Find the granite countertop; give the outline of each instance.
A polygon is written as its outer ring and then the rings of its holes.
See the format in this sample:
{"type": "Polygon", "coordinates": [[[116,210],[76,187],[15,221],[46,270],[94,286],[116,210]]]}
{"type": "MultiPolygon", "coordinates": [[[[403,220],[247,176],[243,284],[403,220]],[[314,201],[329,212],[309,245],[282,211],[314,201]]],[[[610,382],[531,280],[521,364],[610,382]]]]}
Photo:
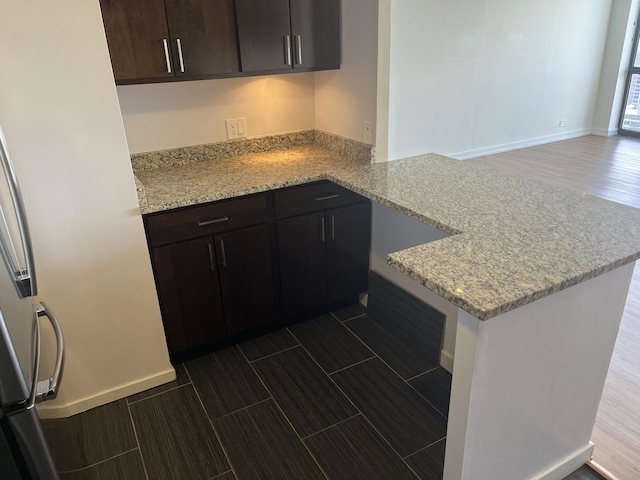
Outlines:
{"type": "Polygon", "coordinates": [[[328,173],[366,165],[362,160],[354,160],[318,145],[306,145],[297,147],[241,155],[208,161],[195,162],[184,165],[135,171],[138,182],[144,187],[144,198],[141,202],[141,213],[146,214],[186,206],[235,197],[326,179],[328,173]]]}
{"type": "Polygon", "coordinates": [[[309,145],[288,149],[136,172],[142,186],[141,209],[143,214],[325,179],[330,180],[380,203],[450,234],[447,238],[390,254],[387,262],[418,282],[481,320],[488,319],[626,264],[640,258],[640,210],[555,186],[501,172],[492,168],[429,154],[387,163],[373,164],[353,160],[317,145],[309,145]]]}

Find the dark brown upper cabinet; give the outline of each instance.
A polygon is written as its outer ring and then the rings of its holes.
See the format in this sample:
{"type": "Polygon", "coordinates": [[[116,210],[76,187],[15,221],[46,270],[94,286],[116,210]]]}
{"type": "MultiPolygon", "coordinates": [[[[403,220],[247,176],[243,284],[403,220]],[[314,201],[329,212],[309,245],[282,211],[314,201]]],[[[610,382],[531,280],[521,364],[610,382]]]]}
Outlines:
{"type": "Polygon", "coordinates": [[[340,40],[340,0],[290,0],[291,18],[291,29],[293,38],[294,54],[294,68],[335,69],[340,68],[340,57],[341,53],[340,40]]]}
{"type": "Polygon", "coordinates": [[[287,71],[292,69],[311,70],[336,69],[340,68],[340,0],[236,0],[238,31],[242,72],[252,72],[287,71]]]}
{"type": "Polygon", "coordinates": [[[173,76],[168,69],[169,34],[165,11],[164,0],[100,0],[103,19],[115,79],[157,78],[173,76]]]}
{"type": "Polygon", "coordinates": [[[233,0],[165,0],[170,36],[172,40],[172,50],[176,75],[194,76],[238,72],[239,68],[237,37],[235,17],[235,8],[233,0]]]}
{"type": "Polygon", "coordinates": [[[202,78],[214,76],[229,76],[239,72],[239,65],[234,0],[100,0],[104,24],[115,78],[118,83],[141,83],[145,81],[165,81],[175,79],[202,78]]]}

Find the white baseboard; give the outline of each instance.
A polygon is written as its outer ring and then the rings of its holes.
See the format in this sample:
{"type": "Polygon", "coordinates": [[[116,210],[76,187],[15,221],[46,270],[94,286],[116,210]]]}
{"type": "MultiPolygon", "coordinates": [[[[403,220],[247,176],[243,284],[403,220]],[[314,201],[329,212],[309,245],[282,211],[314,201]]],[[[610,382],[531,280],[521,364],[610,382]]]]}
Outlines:
{"type": "Polygon", "coordinates": [[[563,479],[584,465],[591,457],[593,452],[594,444],[590,441],[588,445],[574,452],[560,461],[544,472],[532,478],[531,480],[559,480],[563,479]]]}
{"type": "Polygon", "coordinates": [[[591,134],[599,136],[608,137],[614,136],[618,134],[618,130],[617,128],[611,129],[609,129],[593,128],[591,134]]]}
{"type": "Polygon", "coordinates": [[[450,154],[446,154],[446,156],[461,160],[465,160],[481,156],[489,155],[518,149],[528,147],[584,136],[591,134],[592,130],[588,128],[578,130],[529,139],[503,144],[486,147],[450,154]]]}
{"type": "Polygon", "coordinates": [[[53,418],[65,418],[91,409],[129,396],[172,381],[176,379],[176,371],[172,368],[166,371],[120,387],[101,392],[95,395],[62,405],[42,403],[37,406],[39,416],[44,419],[53,418]]]}
{"type": "Polygon", "coordinates": [[[445,350],[441,350],[440,363],[441,366],[450,373],[452,374],[453,372],[453,367],[454,359],[453,355],[449,352],[445,350]]]}

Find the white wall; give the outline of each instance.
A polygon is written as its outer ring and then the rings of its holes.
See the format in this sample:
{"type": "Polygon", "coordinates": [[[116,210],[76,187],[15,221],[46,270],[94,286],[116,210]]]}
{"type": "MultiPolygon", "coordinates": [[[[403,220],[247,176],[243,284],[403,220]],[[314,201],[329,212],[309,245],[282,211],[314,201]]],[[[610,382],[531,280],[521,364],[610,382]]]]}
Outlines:
{"type": "Polygon", "coordinates": [[[378,23],[377,28],[378,36],[377,40],[378,48],[377,77],[376,114],[376,145],[375,162],[384,162],[388,160],[389,148],[389,143],[390,73],[391,62],[390,58],[391,38],[391,0],[378,0],[378,23]]]}
{"type": "Polygon", "coordinates": [[[14,2],[10,0],[0,0],[0,55],[3,65],[0,71],[0,121],[5,131],[20,180],[34,241],[40,295],[57,313],[64,329],[67,345],[67,361],[59,398],[53,403],[42,404],[43,414],[50,416],[68,415],[169,380],[175,374],[169,362],[147,249],[104,35],[98,1],[76,0],[14,2]]]}
{"type": "Polygon", "coordinates": [[[603,63],[601,73],[593,123],[593,133],[605,136],[609,136],[617,134],[620,109],[623,103],[627,69],[629,64],[635,31],[635,24],[640,6],[640,0],[617,0],[613,2],[609,24],[603,63]]]}
{"type": "MultiPolygon", "coordinates": [[[[364,142],[364,121],[371,121],[375,133],[376,107],[377,43],[378,0],[343,0],[342,5],[342,64],[341,69],[315,73],[315,127],[319,129],[356,140],[364,142]]],[[[375,134],[373,139],[375,144],[375,134]]]]}
{"type": "Polygon", "coordinates": [[[389,143],[389,158],[394,159],[427,152],[434,152],[462,157],[521,146],[523,142],[541,141],[588,133],[591,127],[612,0],[541,0],[533,2],[525,0],[391,0],[389,143]],[[558,124],[561,119],[567,119],[567,127],[561,128],[558,124]]]}
{"type": "Polygon", "coordinates": [[[225,119],[245,117],[248,137],[314,128],[315,122],[314,73],[297,73],[284,75],[154,84],[121,86],[117,87],[130,152],[134,153],[222,141],[227,139],[225,119]]]}

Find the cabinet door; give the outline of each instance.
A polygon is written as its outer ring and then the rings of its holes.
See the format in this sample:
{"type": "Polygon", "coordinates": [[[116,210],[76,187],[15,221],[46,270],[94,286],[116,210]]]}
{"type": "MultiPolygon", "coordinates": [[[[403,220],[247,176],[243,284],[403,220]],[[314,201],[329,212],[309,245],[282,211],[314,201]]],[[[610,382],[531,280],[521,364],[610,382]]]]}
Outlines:
{"type": "Polygon", "coordinates": [[[235,23],[235,12],[233,0],[165,0],[175,70],[177,76],[188,76],[235,72],[239,71],[236,28],[235,23]]]}
{"type": "Polygon", "coordinates": [[[290,69],[292,65],[292,50],[286,46],[292,46],[289,6],[289,0],[236,0],[238,29],[241,63],[241,71],[246,72],[285,69],[290,69]]]}
{"type": "Polygon", "coordinates": [[[268,225],[260,225],[214,236],[218,263],[226,322],[230,334],[237,333],[267,323],[275,318],[275,301],[273,289],[272,261],[268,225]]]}
{"type": "Polygon", "coordinates": [[[285,315],[299,313],[323,306],[327,300],[326,263],[326,225],[324,221],[324,212],[300,216],[278,221],[277,225],[278,243],[278,249],[280,264],[283,307],[285,315]]]}
{"type": "Polygon", "coordinates": [[[368,285],[371,216],[370,203],[366,202],[331,210],[326,212],[326,222],[328,227],[327,242],[327,267],[328,289],[328,301],[331,302],[355,296],[360,293],[367,291],[368,285]]]}
{"type": "Polygon", "coordinates": [[[214,247],[212,238],[205,238],[153,249],[153,255],[156,280],[169,347],[172,354],[203,345],[226,335],[226,331],[220,294],[214,247]]]}
{"type": "Polygon", "coordinates": [[[164,0],[100,0],[103,18],[115,80],[121,80],[147,78],[169,77],[174,75],[168,66],[170,53],[164,42],[169,42],[169,35],[166,19],[164,0]]]}
{"type": "Polygon", "coordinates": [[[294,68],[340,68],[340,0],[290,0],[291,14],[291,29],[293,37],[294,55],[294,68]]]}

